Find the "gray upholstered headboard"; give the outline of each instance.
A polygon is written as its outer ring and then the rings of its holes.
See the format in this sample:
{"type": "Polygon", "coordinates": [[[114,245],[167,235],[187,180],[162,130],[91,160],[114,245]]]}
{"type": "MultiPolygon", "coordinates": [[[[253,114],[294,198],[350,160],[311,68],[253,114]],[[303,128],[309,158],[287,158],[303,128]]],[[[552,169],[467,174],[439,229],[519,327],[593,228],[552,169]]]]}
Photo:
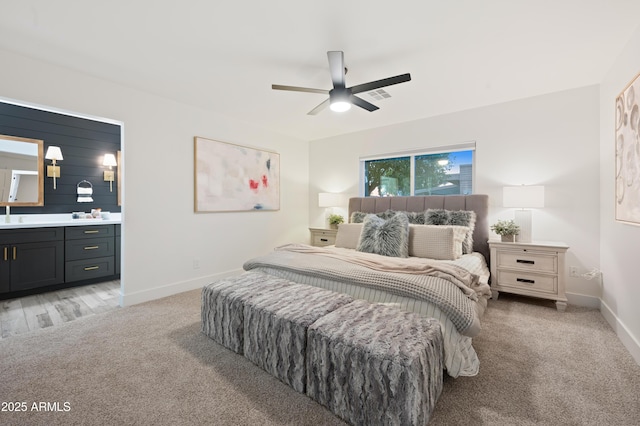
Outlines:
{"type": "Polygon", "coordinates": [[[354,197],[349,199],[349,219],[354,211],[358,211],[370,213],[379,213],[390,209],[396,211],[420,212],[429,209],[464,210],[473,210],[476,214],[476,223],[473,235],[474,245],[474,250],[483,254],[488,264],[490,260],[490,252],[488,244],[489,234],[488,216],[489,202],[488,194],[474,194],[472,195],[421,196],[379,197],[354,197]]]}

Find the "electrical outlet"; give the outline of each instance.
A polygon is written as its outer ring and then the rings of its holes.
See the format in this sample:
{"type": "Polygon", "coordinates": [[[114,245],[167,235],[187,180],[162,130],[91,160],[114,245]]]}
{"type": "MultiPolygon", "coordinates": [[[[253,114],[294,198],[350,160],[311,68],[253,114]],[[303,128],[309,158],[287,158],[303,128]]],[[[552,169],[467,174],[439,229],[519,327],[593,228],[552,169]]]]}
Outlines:
{"type": "Polygon", "coordinates": [[[573,277],[579,277],[578,268],[578,267],[573,266],[571,267],[570,268],[570,276],[573,277]]]}
{"type": "Polygon", "coordinates": [[[194,258],[193,261],[193,269],[199,269],[200,267],[200,259],[198,258],[194,258]]]}

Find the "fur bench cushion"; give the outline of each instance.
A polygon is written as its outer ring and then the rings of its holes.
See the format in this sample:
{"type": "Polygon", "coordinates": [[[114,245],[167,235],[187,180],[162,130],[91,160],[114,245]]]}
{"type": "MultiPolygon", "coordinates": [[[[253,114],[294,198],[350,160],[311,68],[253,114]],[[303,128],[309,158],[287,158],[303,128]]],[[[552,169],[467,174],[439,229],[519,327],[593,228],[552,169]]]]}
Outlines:
{"type": "Polygon", "coordinates": [[[244,347],[244,304],[251,299],[285,287],[290,287],[292,283],[284,279],[273,277],[260,272],[249,272],[244,274],[221,280],[205,286],[202,291],[201,305],[201,314],[202,332],[218,343],[242,355],[244,347]]]}
{"type": "Polygon", "coordinates": [[[306,384],[306,365],[307,329],[313,322],[336,309],[353,301],[352,296],[302,284],[293,284],[254,298],[245,304],[244,353],[246,358],[299,392],[304,393],[306,384]]]}
{"type": "Polygon", "coordinates": [[[357,300],[324,316],[309,327],[307,353],[307,395],[351,424],[372,425],[426,425],[443,387],[443,340],[439,322],[381,304],[374,304],[361,300],[357,300]]]}

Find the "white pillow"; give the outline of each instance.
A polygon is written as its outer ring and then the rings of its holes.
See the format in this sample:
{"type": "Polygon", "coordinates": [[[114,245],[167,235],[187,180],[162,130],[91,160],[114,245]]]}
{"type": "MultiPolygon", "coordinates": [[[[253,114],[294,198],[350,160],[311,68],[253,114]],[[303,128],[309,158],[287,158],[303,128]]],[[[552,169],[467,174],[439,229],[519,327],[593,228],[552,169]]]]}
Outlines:
{"type": "Polygon", "coordinates": [[[444,225],[415,225],[411,224],[409,227],[409,256],[434,259],[439,260],[455,260],[462,256],[462,245],[470,228],[464,226],[444,225]]]}
{"type": "Polygon", "coordinates": [[[338,231],[336,237],[335,246],[338,247],[352,249],[356,249],[359,240],[363,225],[362,223],[343,223],[338,225],[338,231]]]}

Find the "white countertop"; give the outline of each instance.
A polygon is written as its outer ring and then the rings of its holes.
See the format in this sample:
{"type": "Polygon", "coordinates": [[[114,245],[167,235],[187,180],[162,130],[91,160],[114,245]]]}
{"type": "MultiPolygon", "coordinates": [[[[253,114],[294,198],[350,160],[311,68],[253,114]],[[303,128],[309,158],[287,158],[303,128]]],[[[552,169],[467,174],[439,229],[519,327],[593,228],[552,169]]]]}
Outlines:
{"type": "Polygon", "coordinates": [[[35,215],[23,214],[15,214],[10,215],[10,222],[7,224],[5,215],[0,215],[0,230],[5,229],[34,228],[45,227],[68,226],[106,225],[111,224],[121,224],[121,213],[110,213],[110,219],[72,219],[71,213],[67,214],[52,214],[48,215],[40,214],[35,215]]]}

